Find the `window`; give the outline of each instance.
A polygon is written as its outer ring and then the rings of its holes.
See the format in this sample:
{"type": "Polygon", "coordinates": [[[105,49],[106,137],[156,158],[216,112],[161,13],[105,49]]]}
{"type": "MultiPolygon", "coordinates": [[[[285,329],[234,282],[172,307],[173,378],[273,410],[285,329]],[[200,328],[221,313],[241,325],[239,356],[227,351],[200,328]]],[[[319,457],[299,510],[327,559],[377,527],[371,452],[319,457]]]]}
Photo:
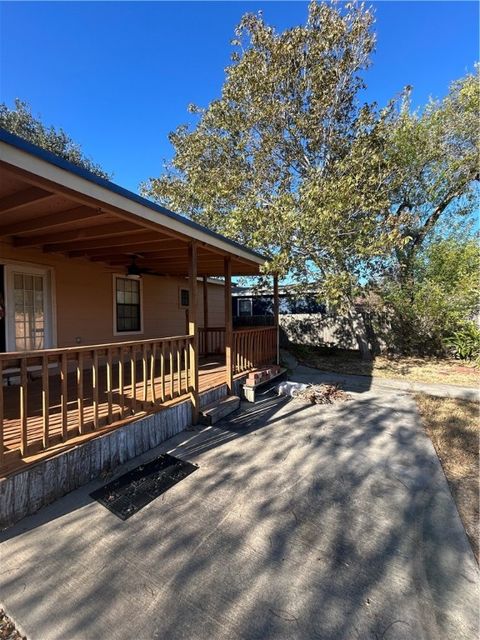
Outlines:
{"type": "Polygon", "coordinates": [[[141,305],[141,280],[115,276],[115,328],[117,333],[140,333],[142,330],[141,305]]]}
{"type": "Polygon", "coordinates": [[[238,315],[241,316],[251,316],[252,314],[252,300],[248,298],[246,299],[239,299],[238,302],[238,315]]]}
{"type": "Polygon", "coordinates": [[[187,289],[180,289],[179,299],[180,307],[183,308],[188,308],[189,306],[189,290],[187,289]]]}
{"type": "Polygon", "coordinates": [[[5,333],[6,349],[13,351],[27,351],[52,347],[54,338],[53,311],[51,300],[52,284],[52,275],[50,269],[17,263],[4,265],[5,307],[5,320],[3,324],[5,333]]]}

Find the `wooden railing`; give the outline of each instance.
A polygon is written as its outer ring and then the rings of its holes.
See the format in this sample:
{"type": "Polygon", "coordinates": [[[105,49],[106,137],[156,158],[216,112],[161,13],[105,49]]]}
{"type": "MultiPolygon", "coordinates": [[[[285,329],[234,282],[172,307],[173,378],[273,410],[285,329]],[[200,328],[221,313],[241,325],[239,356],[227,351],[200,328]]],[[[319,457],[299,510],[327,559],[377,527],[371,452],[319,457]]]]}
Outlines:
{"type": "MultiPolygon", "coordinates": [[[[72,439],[151,411],[168,401],[192,392],[193,381],[190,357],[193,339],[189,334],[165,338],[23,352],[0,353],[0,465],[5,470],[10,460],[35,454],[72,439]]],[[[241,373],[255,367],[274,363],[276,359],[277,339],[277,327],[253,327],[232,331],[232,373],[241,373]]],[[[199,349],[201,353],[225,353],[225,327],[203,330],[199,331],[199,349]]]]}
{"type": "Polygon", "coordinates": [[[233,333],[232,358],[234,373],[240,373],[248,370],[254,367],[275,363],[276,359],[277,345],[277,327],[255,327],[235,330],[233,333]]]}
{"type": "Polygon", "coordinates": [[[225,353],[225,327],[216,327],[212,328],[199,328],[198,332],[199,336],[199,354],[202,356],[216,354],[221,354],[225,353]]]}
{"type": "Polygon", "coordinates": [[[190,355],[192,336],[184,335],[167,338],[24,352],[0,353],[0,465],[12,454],[23,457],[48,448],[55,444],[135,415],[143,413],[164,402],[189,392],[191,388],[190,355]]]}

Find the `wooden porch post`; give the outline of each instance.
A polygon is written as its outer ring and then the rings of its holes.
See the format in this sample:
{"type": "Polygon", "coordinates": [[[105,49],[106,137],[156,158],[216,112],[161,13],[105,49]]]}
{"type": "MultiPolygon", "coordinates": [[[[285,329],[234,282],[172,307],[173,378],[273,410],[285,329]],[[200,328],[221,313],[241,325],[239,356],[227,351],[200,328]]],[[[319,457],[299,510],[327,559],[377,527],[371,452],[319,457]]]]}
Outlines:
{"type": "Polygon", "coordinates": [[[274,274],[273,279],[273,301],[274,321],[274,325],[276,329],[276,364],[279,365],[280,364],[279,341],[279,297],[278,278],[278,274],[274,274]]]}
{"type": "Polygon", "coordinates": [[[225,352],[226,374],[227,393],[232,396],[233,390],[233,365],[232,356],[233,338],[232,315],[231,279],[231,260],[228,256],[224,262],[225,285],[224,289],[225,301],[225,352]]]}
{"type": "Polygon", "coordinates": [[[198,338],[197,315],[197,245],[195,241],[191,241],[188,248],[189,266],[189,305],[188,309],[189,333],[193,337],[190,343],[189,350],[189,370],[190,387],[192,406],[192,424],[198,423],[199,405],[199,391],[198,368],[198,338]]]}
{"type": "Polygon", "coordinates": [[[203,275],[203,314],[204,318],[203,319],[203,325],[204,329],[208,329],[208,318],[209,314],[208,303],[208,277],[203,275]]]}

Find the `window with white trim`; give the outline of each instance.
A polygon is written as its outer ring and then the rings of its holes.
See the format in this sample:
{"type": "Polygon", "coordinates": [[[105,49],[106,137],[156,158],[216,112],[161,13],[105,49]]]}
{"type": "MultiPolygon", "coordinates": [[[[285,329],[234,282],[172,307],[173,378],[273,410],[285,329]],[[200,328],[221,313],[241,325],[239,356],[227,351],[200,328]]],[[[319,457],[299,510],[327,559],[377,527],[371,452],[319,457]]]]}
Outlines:
{"type": "Polygon", "coordinates": [[[141,286],[141,280],[137,279],[115,276],[114,280],[115,286],[115,329],[117,333],[133,333],[142,331],[141,286]]]}

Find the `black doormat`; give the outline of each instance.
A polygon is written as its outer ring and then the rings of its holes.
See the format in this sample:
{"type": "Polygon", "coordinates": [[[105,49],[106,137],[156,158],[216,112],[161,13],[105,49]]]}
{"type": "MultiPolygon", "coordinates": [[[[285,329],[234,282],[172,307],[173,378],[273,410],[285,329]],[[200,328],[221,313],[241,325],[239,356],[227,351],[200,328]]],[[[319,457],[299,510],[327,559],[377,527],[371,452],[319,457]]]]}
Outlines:
{"type": "Polygon", "coordinates": [[[156,498],[197,469],[197,466],[174,457],[168,454],[163,454],[149,462],[139,466],[91,493],[90,496],[99,502],[122,520],[126,520],[156,498]]]}

